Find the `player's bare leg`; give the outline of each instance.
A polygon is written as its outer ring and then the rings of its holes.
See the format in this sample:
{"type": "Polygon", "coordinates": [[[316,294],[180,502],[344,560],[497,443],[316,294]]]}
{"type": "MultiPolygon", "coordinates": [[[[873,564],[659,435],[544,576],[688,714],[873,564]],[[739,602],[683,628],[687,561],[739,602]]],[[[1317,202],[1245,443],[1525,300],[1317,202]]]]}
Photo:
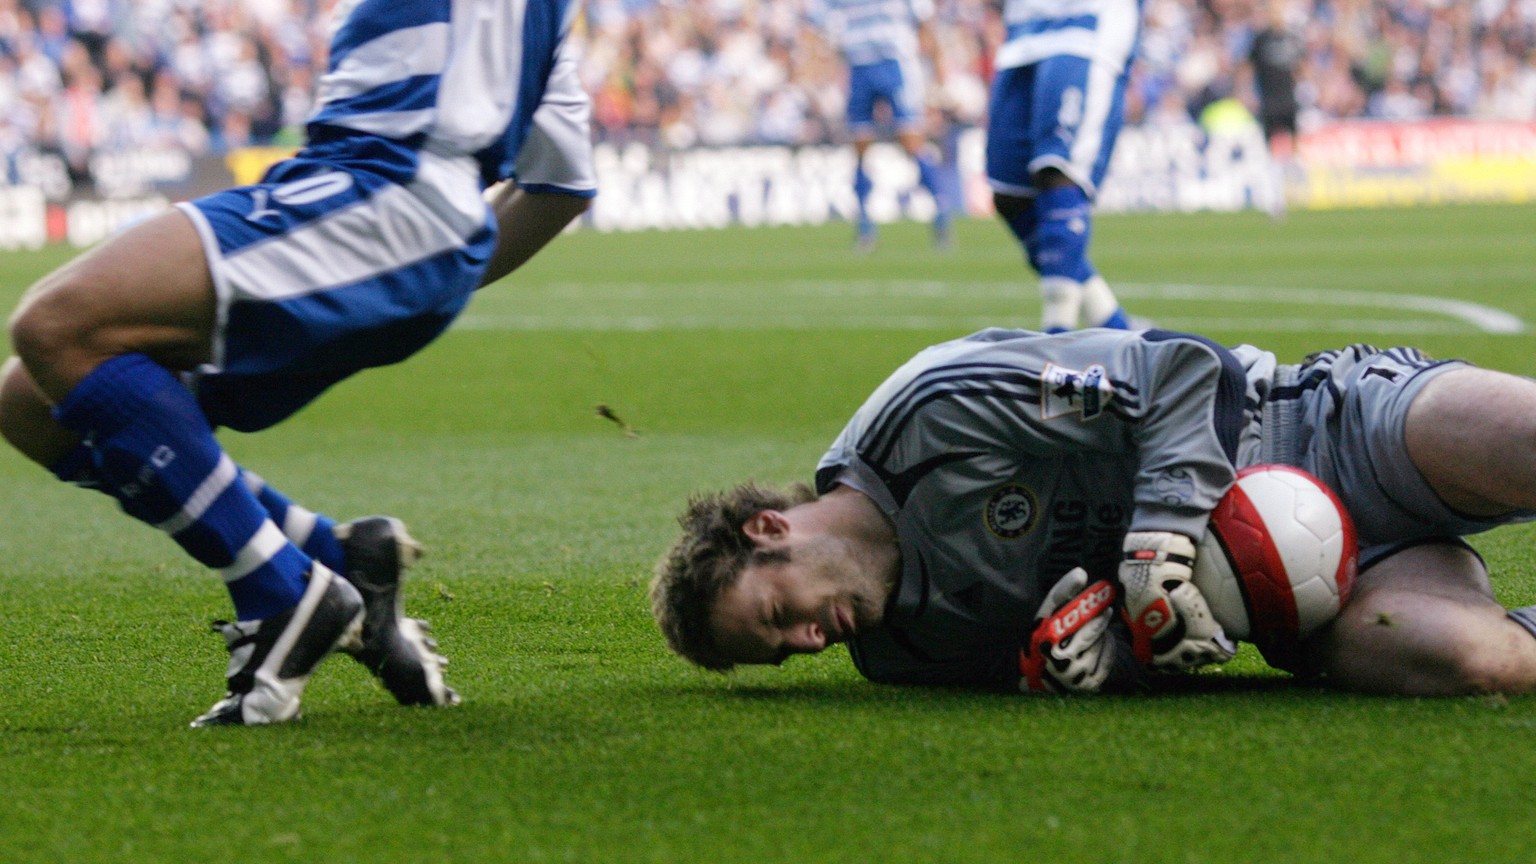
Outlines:
{"type": "Polygon", "coordinates": [[[178,211],[169,211],[142,223],[95,248],[41,280],[24,297],[11,322],[12,343],[41,392],[56,404],[105,359],[127,353],[142,353],[170,370],[188,370],[209,359],[215,312],[215,293],[200,240],[190,220],[178,211]]]}
{"type": "Polygon", "coordinates": [[[1437,696],[1489,693],[1515,694],[1536,691],[1536,640],[1494,599],[1484,564],[1470,550],[1455,544],[1427,544],[1404,549],[1359,575],[1353,596],[1337,619],[1310,646],[1330,682],[1347,689],[1386,694],[1437,696]]]}
{"type": "Polygon", "coordinates": [[[0,435],[27,458],[45,467],[53,466],[79,443],[79,436],[57,424],[51,412],[52,404],[42,393],[18,357],[10,357],[0,369],[0,435]]]}
{"type": "Polygon", "coordinates": [[[11,319],[11,338],[19,357],[10,359],[0,371],[0,434],[26,457],[50,468],[80,441],[78,435],[58,425],[50,409],[101,362],[124,352],[144,353],[162,365],[175,370],[191,369],[208,358],[214,317],[214,293],[201,246],[191,222],[178,212],[168,212],[114,237],[45,277],[28,291],[11,319]]]}
{"type": "MultiPolygon", "coordinates": [[[[1495,600],[1483,563],[1468,550],[1451,544],[1430,544],[1401,551],[1362,574],[1355,595],[1322,643],[1328,669],[1342,685],[1371,691],[1434,694],[1485,692],[1526,692],[1536,690],[1536,610],[1517,610],[1514,617],[1495,600]]],[[[1496,517],[1518,509],[1536,509],[1536,381],[1492,370],[1469,368],[1447,372],[1428,383],[1410,408],[1404,434],[1412,461],[1437,494],[1451,509],[1473,516],[1496,517]]]]}
{"type": "Polygon", "coordinates": [[[1536,509],[1536,380],[1491,370],[1466,367],[1438,376],[1416,397],[1407,417],[1405,438],[1410,457],[1437,494],[1453,510],[1475,516],[1498,516],[1516,509],[1536,509]]]}

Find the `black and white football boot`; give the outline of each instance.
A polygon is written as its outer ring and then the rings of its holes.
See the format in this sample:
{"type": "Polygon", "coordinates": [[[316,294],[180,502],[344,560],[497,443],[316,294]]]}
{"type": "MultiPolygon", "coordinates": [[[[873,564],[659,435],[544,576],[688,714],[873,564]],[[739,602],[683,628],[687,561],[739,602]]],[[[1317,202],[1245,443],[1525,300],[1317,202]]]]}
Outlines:
{"type": "Polygon", "coordinates": [[[370,670],[401,705],[457,705],[461,697],[444,683],[443,667],[447,665],[425,621],[404,616],[401,589],[405,570],[422,555],[422,546],[410,536],[401,520],[384,516],[368,516],[337,525],[334,531],[343,548],[347,564],[344,576],[362,595],[365,607],[360,647],[348,652],[370,670]]]}
{"type": "Polygon", "coordinates": [[[298,605],[289,611],[260,620],[240,621],[215,621],[212,628],[224,636],[230,655],[226,696],[190,724],[194,727],[221,725],[258,725],[285,722],[299,717],[301,693],[315,667],[336,648],[354,648],[359,645],[364,618],[364,601],[358,590],[316,561],[312,566],[306,590],[298,605]]]}

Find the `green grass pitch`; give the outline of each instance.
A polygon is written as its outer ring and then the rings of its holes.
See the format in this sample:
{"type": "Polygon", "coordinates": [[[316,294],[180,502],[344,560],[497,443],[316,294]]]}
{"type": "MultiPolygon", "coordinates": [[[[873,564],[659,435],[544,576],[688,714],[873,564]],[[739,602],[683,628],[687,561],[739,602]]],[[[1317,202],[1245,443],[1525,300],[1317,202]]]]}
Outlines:
{"type": "MultiPolygon", "coordinates": [[[[989,325],[1030,325],[1039,305],[1018,250],[995,222],[962,222],[952,253],[931,251],[924,225],[890,225],[872,256],[853,255],[847,226],[563,237],[514,278],[481,292],[457,328],[411,361],[350,379],[290,422],[261,435],[222,437],[236,458],[309,506],[343,518],[376,511],[400,515],[430,548],[409,586],[408,611],[432,620],[466,703],[452,710],[400,709],[349,659],[330,659],[311,681],[302,722],[269,729],[188,730],[185,723],[220,696],[225,652],[206,622],[228,611],[222,587],[156,532],[120,516],[107,498],[63,486],[7,449],[0,461],[0,860],[19,862],[807,862],[1517,862],[1535,857],[1536,699],[1371,699],[1301,687],[1264,668],[1252,650],[1176,695],[1139,699],[1054,699],[888,689],[862,682],[841,650],[724,678],[693,670],[667,653],[647,613],[644,585],[688,491],[743,479],[803,480],[848,415],[886,372],[922,346],[989,325]],[[630,431],[596,414],[606,404],[630,431]]],[[[1279,224],[1254,214],[1102,217],[1096,225],[1096,261],[1136,315],[1232,343],[1251,340],[1293,362],[1310,350],[1360,341],[1403,345],[1536,375],[1536,254],[1536,207],[1503,206],[1293,214],[1279,224]]],[[[1536,603],[1532,531],[1507,528],[1476,539],[1506,604],[1536,603]]],[[[10,309],[25,286],[67,255],[52,251],[0,256],[0,302],[10,309]]]]}

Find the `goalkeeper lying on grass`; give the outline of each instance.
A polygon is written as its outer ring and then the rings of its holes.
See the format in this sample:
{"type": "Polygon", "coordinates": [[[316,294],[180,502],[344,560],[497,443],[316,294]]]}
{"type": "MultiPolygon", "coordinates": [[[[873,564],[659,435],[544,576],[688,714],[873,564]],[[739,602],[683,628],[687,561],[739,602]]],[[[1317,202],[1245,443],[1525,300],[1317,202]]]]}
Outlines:
{"type": "Polygon", "coordinates": [[[1436,362],[1411,349],[1358,346],[1315,354],[1294,367],[1248,345],[1229,350],[1187,334],[1096,330],[1050,336],[1022,331],[989,330],[922,351],[877,388],[823,457],[815,474],[815,489],[770,490],[751,483],[693,499],[680,519],[684,534],[659,564],[651,589],[653,611],[673,650],[702,667],[723,671],[737,664],[773,663],[844,641],[862,675],[879,682],[1072,692],[1125,691],[1145,685],[1154,671],[1179,671],[1229,660],[1234,649],[1190,579],[1194,543],[1239,468],[1262,462],[1294,465],[1318,477],[1340,497],[1359,531],[1361,572],[1339,617],[1296,648],[1291,669],[1349,689],[1400,694],[1520,693],[1536,689],[1536,606],[1508,611],[1494,599],[1484,563],[1459,537],[1536,516],[1536,382],[1454,361],[1436,362]],[[1069,639],[1056,639],[1045,622],[1075,608],[1092,619],[1069,639]],[[1114,586],[1114,602],[1087,587],[1095,579],[1114,586]]]}

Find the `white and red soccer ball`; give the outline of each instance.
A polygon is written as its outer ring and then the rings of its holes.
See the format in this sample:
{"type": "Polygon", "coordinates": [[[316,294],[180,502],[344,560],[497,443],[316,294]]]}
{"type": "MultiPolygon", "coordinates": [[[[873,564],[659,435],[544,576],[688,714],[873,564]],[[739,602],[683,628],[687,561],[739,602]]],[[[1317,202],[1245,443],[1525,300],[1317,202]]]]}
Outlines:
{"type": "Polygon", "coordinates": [[[1235,483],[1212,512],[1207,530],[1197,547],[1193,579],[1229,638],[1256,643],[1268,656],[1270,648],[1289,649],[1335,617],[1349,597],[1357,567],[1357,539],[1351,519],[1334,493],[1305,471],[1282,465],[1259,465],[1241,469],[1235,483]]]}

